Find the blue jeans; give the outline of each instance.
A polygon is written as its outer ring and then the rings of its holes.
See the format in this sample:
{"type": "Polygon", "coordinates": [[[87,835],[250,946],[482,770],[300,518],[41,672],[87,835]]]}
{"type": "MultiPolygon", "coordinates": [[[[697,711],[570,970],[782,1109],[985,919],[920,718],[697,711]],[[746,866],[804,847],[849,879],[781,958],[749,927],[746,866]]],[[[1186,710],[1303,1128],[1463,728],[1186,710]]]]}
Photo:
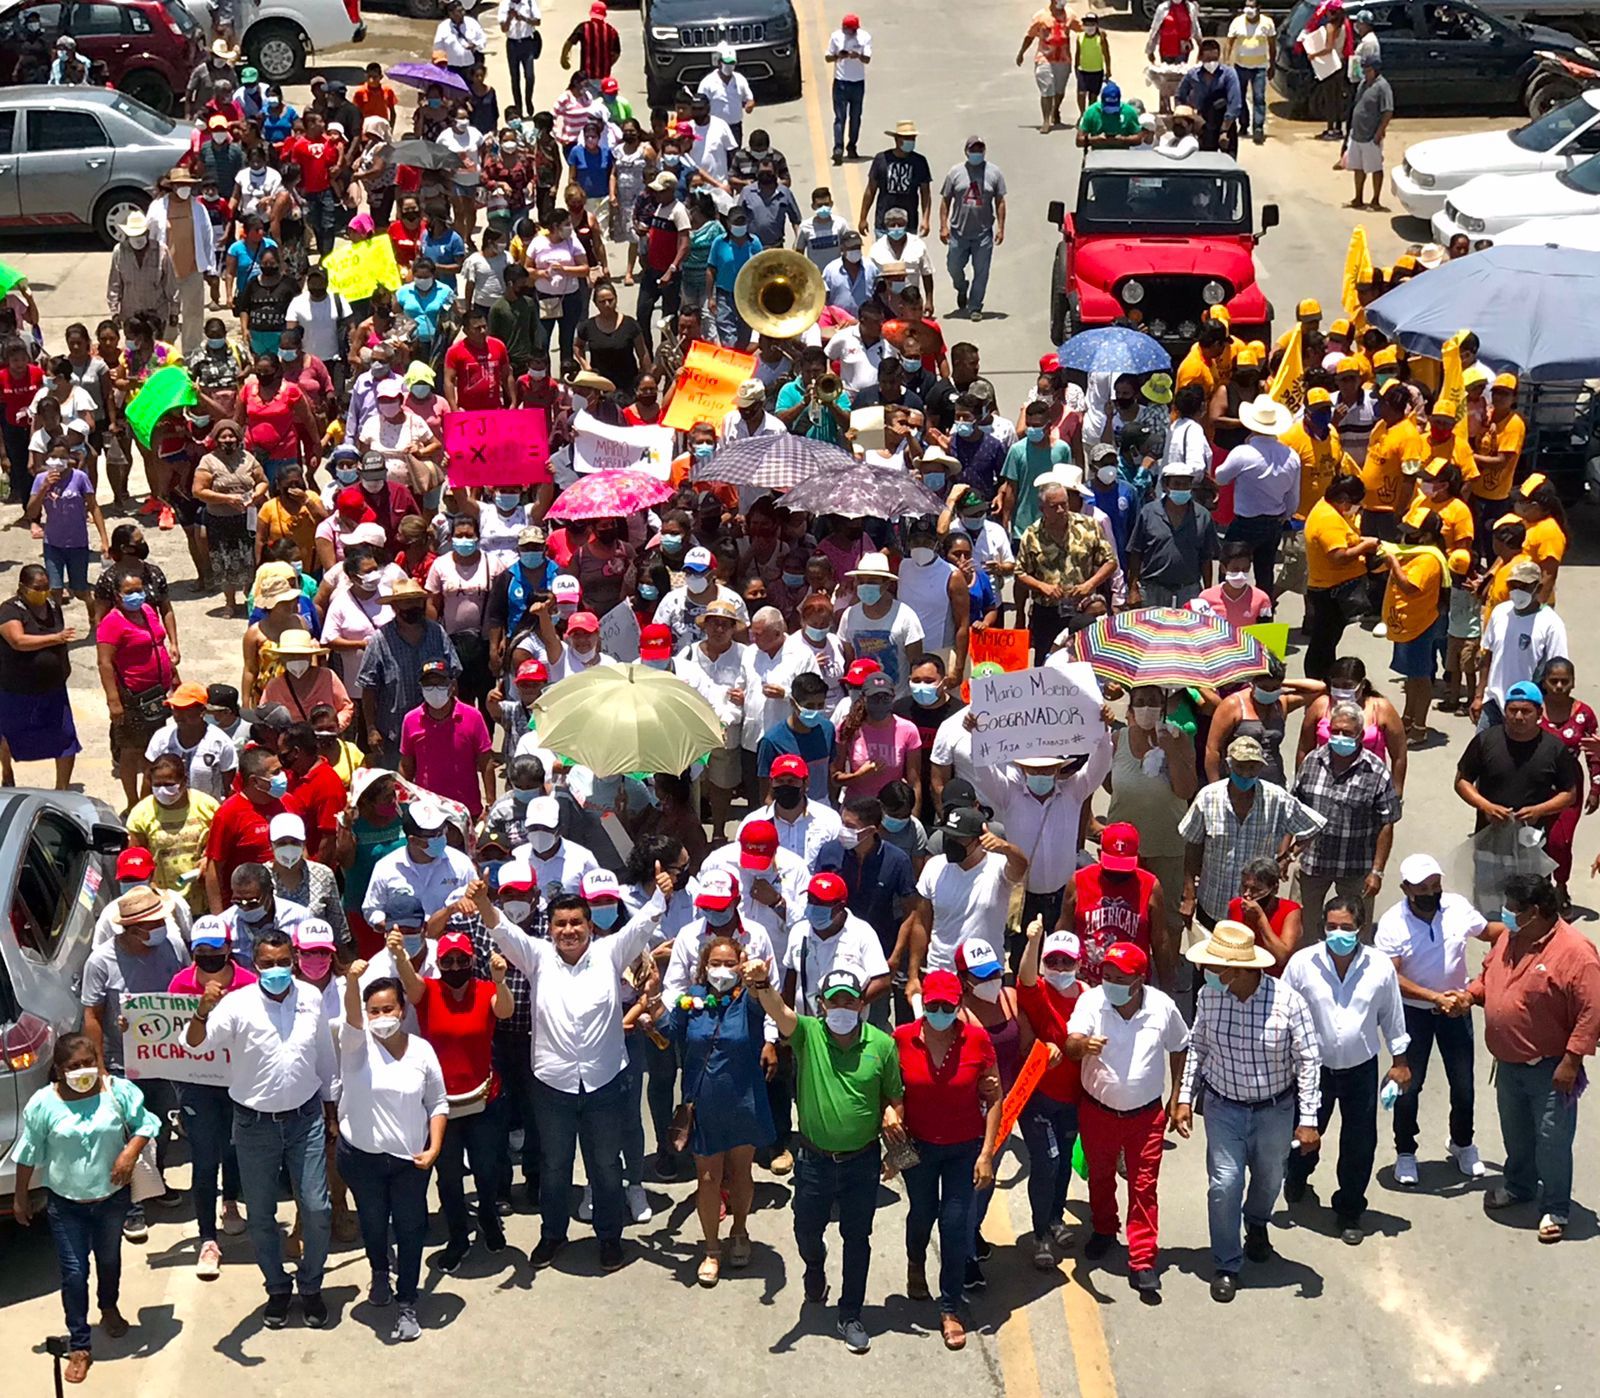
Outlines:
{"type": "Polygon", "coordinates": [[[881,1170],[881,1151],[877,1143],[844,1161],[801,1147],[796,1156],[793,1197],[794,1233],[799,1253],[804,1263],[807,1289],[821,1291],[826,1257],[825,1230],[835,1209],[843,1246],[842,1277],[837,1312],[840,1322],[859,1320],[864,1300],[871,1255],[870,1241],[881,1170]]]}
{"type": "Polygon", "coordinates": [[[1267,1225],[1281,1189],[1294,1128],[1296,1105],[1293,1094],[1256,1104],[1236,1103],[1208,1090],[1204,1105],[1207,1156],[1209,1229],[1214,1268],[1220,1272],[1238,1273],[1242,1264],[1241,1212],[1246,1225],[1267,1225]]]}
{"type": "Polygon", "coordinates": [[[562,309],[559,319],[539,319],[536,335],[539,347],[550,352],[552,359],[559,365],[561,359],[574,356],[576,332],[586,313],[588,292],[586,287],[581,287],[561,297],[562,309]],[[559,352],[553,343],[559,335],[559,352]]]}
{"type": "Polygon", "coordinates": [[[1268,70],[1266,66],[1251,68],[1235,65],[1235,72],[1239,82],[1244,110],[1239,124],[1241,132],[1247,125],[1252,133],[1264,133],[1267,113],[1268,70]]]}
{"type": "Polygon", "coordinates": [[[237,1202],[241,1191],[238,1158],[232,1143],[234,1107],[226,1087],[185,1083],[177,1085],[186,1135],[190,1146],[192,1167],[191,1188],[201,1243],[217,1240],[217,1201],[219,1172],[223,1199],[237,1202]]]}
{"type": "Polygon", "coordinates": [[[1394,1103],[1394,1137],[1397,1154],[1415,1154],[1417,1148],[1418,1108],[1433,1049],[1437,1045],[1449,1086],[1449,1133],[1451,1142],[1461,1147],[1473,1142],[1475,1101],[1473,1024],[1471,1017],[1452,1018],[1429,1009],[1405,1005],[1402,1011],[1410,1041],[1406,1056],[1411,1072],[1410,1086],[1394,1103]]]}
{"type": "Polygon", "coordinates": [[[330,187],[322,191],[305,193],[305,221],[314,238],[319,257],[326,256],[333,246],[337,224],[338,198],[330,187]]]}
{"type": "Polygon", "coordinates": [[[437,1164],[439,1197],[451,1244],[467,1245],[470,1237],[471,1220],[465,1196],[464,1181],[469,1162],[475,1184],[477,1214],[480,1238],[491,1243],[503,1237],[496,1201],[497,1187],[503,1176],[506,1141],[503,1102],[499,1098],[477,1114],[449,1120],[437,1164]]]}
{"type": "Polygon", "coordinates": [[[718,344],[742,350],[748,348],[752,335],[751,329],[739,314],[735,306],[732,292],[718,288],[715,316],[718,344]]]}
{"type": "Polygon", "coordinates": [[[509,1132],[519,1124],[523,1132],[523,1146],[520,1158],[525,1186],[533,1193],[538,1193],[540,1160],[538,1126],[536,1116],[536,1082],[532,1072],[529,1036],[496,1033],[492,1045],[493,1062],[501,1078],[508,1145],[501,1161],[501,1179],[497,1192],[503,1196],[509,1196],[516,1161],[512,1158],[509,1148],[509,1132]]]}
{"type": "Polygon", "coordinates": [[[669,281],[662,281],[664,273],[651,267],[647,263],[641,271],[636,309],[636,317],[648,346],[654,348],[654,318],[657,307],[661,309],[664,323],[670,327],[677,318],[681,304],[682,278],[681,268],[669,281]]]}
{"type": "Polygon", "coordinates": [[[969,309],[982,310],[994,247],[993,232],[986,232],[976,237],[966,237],[952,233],[947,250],[947,268],[958,297],[962,298],[969,309]],[[969,262],[971,271],[970,286],[966,275],[969,262]]]}
{"type": "Polygon", "coordinates": [[[575,1149],[581,1148],[586,1174],[593,1191],[593,1228],[600,1241],[620,1240],[626,1213],[623,1193],[622,1144],[627,1085],[625,1073],[620,1073],[601,1088],[568,1093],[538,1081],[534,1090],[542,1159],[541,1182],[542,1240],[566,1240],[571,1220],[571,1195],[575,1149]]]}
{"type": "Polygon", "coordinates": [[[130,1191],[125,1187],[103,1200],[86,1204],[49,1193],[46,1214],[58,1256],[63,1306],[71,1350],[91,1350],[91,1334],[88,1316],[90,1258],[95,1262],[97,1302],[102,1310],[117,1308],[120,1287],[122,1227],[131,1205],[130,1191]]]}
{"type": "Polygon", "coordinates": [[[1032,1230],[1036,1236],[1047,1235],[1052,1225],[1063,1220],[1065,1202],[1071,1177],[1071,1159],[1077,1132],[1077,1108],[1035,1092],[1021,1113],[1019,1124],[1029,1154],[1028,1192],[1032,1230]]]}
{"type": "Polygon", "coordinates": [[[326,1170],[326,1138],[321,1101],[315,1097],[297,1112],[278,1120],[235,1102],[233,1140],[237,1152],[249,1230],[268,1295],[288,1294],[296,1283],[302,1296],[320,1294],[331,1234],[331,1209],[326,1170]],[[283,1267],[281,1241],[277,1227],[277,1197],[280,1175],[286,1169],[300,1209],[303,1249],[294,1285],[283,1267]]]}
{"type": "Polygon", "coordinates": [[[864,80],[848,81],[835,78],[832,87],[832,98],[834,119],[833,134],[833,151],[842,152],[847,144],[852,153],[857,149],[863,113],[865,84],[864,80]]]}
{"type": "Polygon", "coordinates": [[[1572,1150],[1577,1114],[1576,1107],[1552,1086],[1552,1076],[1560,1058],[1549,1057],[1532,1064],[1497,1063],[1495,1078],[1498,1109],[1505,1152],[1504,1187],[1520,1199],[1537,1199],[1541,1211],[1566,1220],[1571,1208],[1572,1150]]]}
{"type": "Polygon", "coordinates": [[[658,1153],[668,1153],[669,1135],[676,1091],[676,1051],[669,1041],[666,1049],[658,1048],[645,1032],[628,1034],[627,1101],[623,1123],[623,1177],[627,1185],[642,1185],[645,1141],[641,1095],[648,1081],[647,1098],[658,1153]]]}
{"type": "Polygon", "coordinates": [[[397,1264],[394,1291],[401,1304],[414,1304],[417,1298],[423,1248],[428,1227],[427,1192],[430,1172],[418,1169],[411,1159],[362,1151],[342,1139],[337,1143],[336,1160],[339,1173],[351,1189],[374,1285],[388,1282],[390,1271],[389,1239],[391,1227],[396,1245],[397,1264]]]}
{"type": "Polygon", "coordinates": [[[941,1314],[958,1314],[967,1264],[975,1247],[974,1215],[975,1203],[974,1167],[982,1146],[981,1139],[953,1145],[939,1145],[918,1140],[914,1143],[921,1162],[905,1172],[908,1203],[906,1242],[908,1262],[922,1263],[936,1219],[939,1225],[940,1249],[938,1296],[941,1314]]]}

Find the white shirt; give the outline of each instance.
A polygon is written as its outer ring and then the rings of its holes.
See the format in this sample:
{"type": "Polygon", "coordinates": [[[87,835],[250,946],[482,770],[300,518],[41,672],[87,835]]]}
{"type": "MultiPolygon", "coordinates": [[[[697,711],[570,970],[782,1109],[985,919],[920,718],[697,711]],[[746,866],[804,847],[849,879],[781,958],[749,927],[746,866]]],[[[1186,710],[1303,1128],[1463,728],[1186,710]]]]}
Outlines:
{"type": "Polygon", "coordinates": [[[648,946],[667,906],[657,890],[643,908],[616,933],[592,939],[582,956],[569,966],[551,941],[536,939],[501,919],[487,929],[501,951],[532,982],[532,1069],[538,1081],[563,1093],[593,1092],[609,1084],[626,1067],[627,1053],[622,1025],[621,974],[648,946]]]}
{"type": "Polygon", "coordinates": [[[816,671],[824,680],[827,686],[827,704],[832,705],[843,696],[842,678],[846,668],[843,644],[837,636],[830,633],[818,647],[801,631],[795,631],[785,642],[786,649],[809,656],[816,671]]]}
{"type": "Polygon", "coordinates": [[[1189,1034],[1175,1001],[1154,986],[1145,984],[1139,1009],[1126,1018],[1106,1000],[1103,986],[1085,988],[1072,1009],[1068,1023],[1068,1033],[1106,1039],[1102,1052],[1081,1059],[1081,1079],[1084,1091],[1098,1103],[1115,1111],[1129,1111],[1160,1101],[1166,1093],[1166,1056],[1187,1049],[1189,1034]]]}
{"type": "MultiPolygon", "coordinates": [[[[1488,922],[1466,897],[1445,891],[1439,911],[1430,923],[1419,918],[1404,899],[1390,908],[1377,920],[1374,948],[1394,960],[1399,974],[1420,987],[1438,992],[1466,989],[1470,979],[1467,963],[1467,943],[1481,934],[1488,922]]],[[[1428,1001],[1406,998],[1403,1002],[1416,1008],[1433,1009],[1428,1001]]]]}
{"type": "Polygon", "coordinates": [[[792,820],[786,817],[770,803],[753,810],[741,824],[735,838],[753,820],[771,820],[777,830],[780,848],[800,858],[811,874],[818,870],[818,858],[823,848],[831,842],[837,841],[842,827],[842,819],[833,809],[813,798],[808,798],[798,816],[792,820]]]}
{"type": "Polygon", "coordinates": [[[672,951],[663,978],[661,995],[664,1003],[670,1005],[675,998],[694,984],[701,954],[708,943],[719,936],[731,936],[740,944],[746,958],[751,961],[762,960],[775,972],[780,964],[766,930],[745,920],[722,928],[712,927],[698,914],[673,940],[672,951]]]}
{"type": "Polygon", "coordinates": [[[963,708],[943,721],[936,731],[930,754],[931,763],[936,766],[947,766],[951,768],[953,778],[975,783],[975,771],[971,755],[971,732],[966,729],[964,720],[970,708],[963,708]]]}
{"type": "Polygon", "coordinates": [[[1030,861],[1025,883],[1028,892],[1051,893],[1063,888],[1076,870],[1082,807],[1109,773],[1114,750],[1108,734],[1092,751],[1085,765],[1074,774],[1057,780],[1054,791],[1041,800],[1028,789],[1024,772],[1012,764],[976,768],[972,779],[982,799],[994,809],[997,819],[1004,825],[1007,839],[1021,849],[1030,861]]]}
{"type": "Polygon", "coordinates": [[[476,186],[480,181],[480,171],[478,167],[478,152],[483,142],[483,134],[469,124],[466,130],[458,132],[452,124],[444,128],[435,139],[438,144],[461,157],[461,163],[452,175],[452,179],[461,186],[476,186]]]}
{"type": "Polygon", "coordinates": [[[432,50],[443,51],[447,67],[469,67],[486,53],[488,43],[485,31],[476,19],[468,15],[463,18],[458,29],[448,17],[440,22],[433,37],[432,50]]]}
{"type": "MultiPolygon", "coordinates": [[[[215,234],[208,212],[192,197],[187,201],[191,207],[191,219],[195,261],[197,274],[203,275],[213,267],[215,260],[215,234]]],[[[178,199],[175,194],[154,200],[147,209],[149,232],[154,241],[163,247],[167,245],[170,222],[169,200],[178,199]]]]}
{"type": "MultiPolygon", "coordinates": [[[[762,437],[787,435],[788,429],[783,422],[770,412],[766,412],[760,426],[752,430],[737,407],[726,413],[721,423],[719,436],[722,443],[762,437]]],[[[756,376],[759,376],[760,364],[758,360],[756,376]]]]}
{"type": "Polygon", "coordinates": [[[1160,464],[1164,467],[1175,462],[1189,466],[1197,475],[1206,472],[1211,462],[1211,449],[1200,422],[1192,418],[1179,418],[1171,423],[1160,464]]]}
{"type": "MultiPolygon", "coordinates": [[[[714,870],[726,871],[736,878],[741,889],[740,918],[746,926],[764,930],[774,951],[777,964],[781,964],[792,932],[804,924],[804,908],[811,871],[799,856],[781,847],[776,851],[773,862],[765,871],[740,868],[740,846],[734,841],[714,849],[702,864],[701,875],[714,870]],[[782,898],[782,912],[759,902],[753,894],[758,881],[770,884],[782,898]]],[[[690,886],[698,892],[697,881],[690,886]]]]}
{"type": "Polygon", "coordinates": [[[743,653],[747,647],[735,641],[716,659],[707,656],[701,643],[694,644],[674,659],[674,673],[704,698],[724,727],[725,747],[732,752],[740,749],[744,709],[730,699],[729,693],[743,682],[743,653]]]}
{"type": "MultiPolygon", "coordinates": [[[[385,977],[399,979],[397,964],[388,947],[384,945],[370,960],[359,982],[364,1004],[366,990],[374,982],[385,977]]],[[[424,937],[424,960],[422,966],[416,969],[416,975],[425,979],[438,976],[436,953],[437,939],[424,937]]],[[[402,1025],[406,1032],[413,1035],[420,1035],[420,1026],[415,1007],[407,1000],[402,1001],[402,1025]]],[[[343,1019],[342,1009],[335,1018],[343,1019]]]]}
{"type": "Polygon", "coordinates": [[[1296,511],[1299,497],[1300,456],[1277,439],[1254,433],[1243,444],[1234,448],[1216,469],[1215,478],[1219,485],[1236,482],[1234,502],[1236,515],[1248,517],[1288,517],[1296,511]]]}
{"type": "Polygon", "coordinates": [[[796,676],[803,673],[818,673],[816,662],[809,650],[801,651],[782,644],[775,655],[769,655],[753,643],[744,647],[741,682],[744,690],[741,743],[745,750],[755,753],[765,732],[786,720],[790,712],[789,690],[796,676]],[[763,693],[764,685],[771,685],[783,691],[781,697],[774,698],[763,693]]]}
{"type": "MultiPolygon", "coordinates": [[[[989,562],[1014,563],[1014,554],[1005,529],[993,519],[985,518],[980,531],[967,533],[972,546],[975,566],[982,569],[989,562]]],[[[991,578],[998,597],[1002,581],[991,578]]],[[[965,529],[964,525],[956,523],[955,528],[965,529]]]]}
{"type": "Polygon", "coordinates": [[[791,939],[785,955],[784,968],[797,976],[794,1007],[798,1013],[818,1015],[821,1009],[816,996],[824,979],[836,967],[850,967],[859,973],[864,983],[890,973],[879,939],[870,925],[854,914],[847,912],[843,926],[831,936],[823,937],[807,922],[803,930],[791,939]]]}
{"type": "Polygon", "coordinates": [[[265,219],[272,201],[282,188],[282,176],[270,166],[257,170],[247,165],[239,171],[234,184],[236,212],[240,218],[249,213],[257,213],[265,219]]]}
{"type": "Polygon", "coordinates": [[[516,41],[527,40],[533,36],[542,18],[542,13],[537,0],[501,0],[497,13],[497,19],[509,40],[516,41]]]}
{"type": "Polygon", "coordinates": [[[469,883],[478,876],[474,864],[463,852],[447,846],[443,856],[425,863],[414,861],[405,846],[379,858],[374,868],[362,905],[362,913],[371,923],[374,911],[391,918],[391,908],[402,908],[410,899],[420,903],[424,916],[430,916],[461,895],[469,883]]]}
{"type": "Polygon", "coordinates": [[[152,763],[160,756],[170,754],[181,756],[187,764],[189,786],[193,789],[221,801],[231,793],[233,775],[238,766],[238,752],[231,740],[209,723],[192,748],[185,748],[178,735],[175,720],[170,719],[151,738],[145,750],[145,762],[152,763]]]}
{"type": "Polygon", "coordinates": [[[703,125],[698,123],[693,126],[694,140],[690,153],[691,160],[704,172],[719,181],[727,181],[729,158],[738,145],[727,121],[713,113],[703,125]]]}
{"type": "Polygon", "coordinates": [[[1003,958],[1005,929],[1012,884],[1004,855],[985,854],[977,865],[969,870],[951,863],[943,854],[928,859],[917,881],[917,893],[932,904],[932,926],[924,970],[954,969],[956,949],[970,937],[985,941],[1003,958]]]}
{"type": "Polygon", "coordinates": [[[867,257],[877,270],[881,280],[885,275],[885,268],[898,262],[906,268],[905,278],[908,284],[918,284],[919,279],[932,279],[933,266],[926,242],[908,228],[906,238],[897,241],[890,239],[886,232],[876,239],[868,251],[867,257]]]}
{"type": "Polygon", "coordinates": [[[839,621],[838,636],[853,645],[856,658],[874,658],[895,683],[897,697],[905,697],[910,691],[907,647],[924,642],[923,626],[913,609],[895,598],[884,615],[876,618],[868,616],[863,604],[852,605],[839,621]]]}
{"type": "Polygon", "coordinates": [[[407,1159],[426,1150],[431,1117],[448,1115],[447,1092],[435,1049],[420,1035],[408,1033],[404,1055],[394,1058],[376,1037],[343,1021],[337,1027],[341,1085],[338,1114],[340,1136],[358,1150],[407,1159]]]}
{"type": "Polygon", "coordinates": [[[598,861],[590,850],[574,841],[562,839],[557,848],[547,859],[535,855],[530,844],[518,845],[513,851],[513,858],[527,860],[535,875],[541,895],[546,898],[552,897],[557,885],[563,892],[576,894],[580,891],[582,879],[585,874],[599,869],[598,861]]]}
{"type": "Polygon", "coordinates": [[[296,979],[281,1002],[270,997],[255,984],[226,996],[208,1016],[203,1048],[227,1051],[230,1071],[229,1094],[235,1103],[263,1112],[281,1112],[301,1108],[315,1096],[332,1102],[337,1069],[331,1035],[327,1032],[321,989],[296,979]]]}
{"type": "Polygon", "coordinates": [[[742,73],[735,71],[727,81],[715,70],[702,77],[696,92],[708,99],[711,117],[727,123],[730,127],[741,124],[745,115],[745,104],[754,102],[754,95],[749,83],[742,73]]]}
{"type": "Polygon", "coordinates": [[[838,364],[840,376],[851,397],[878,383],[878,367],[888,346],[882,336],[870,346],[863,344],[860,325],[852,325],[839,330],[827,343],[825,350],[828,358],[838,364]]]}
{"type": "Polygon", "coordinates": [[[1548,659],[1569,654],[1567,633],[1564,623],[1555,609],[1545,604],[1529,613],[1519,615],[1511,601],[1496,604],[1491,613],[1480,643],[1482,649],[1489,651],[1491,657],[1485,691],[1487,697],[1504,706],[1506,691],[1515,683],[1532,679],[1541,664],[1548,659]]]}
{"type": "Polygon", "coordinates": [[[341,293],[330,291],[319,301],[307,291],[303,291],[289,303],[286,315],[288,323],[302,327],[304,332],[304,350],[327,364],[341,357],[344,348],[338,330],[339,322],[352,316],[351,306],[341,293]]]}
{"type": "Polygon", "coordinates": [[[1359,945],[1344,977],[1340,977],[1325,942],[1296,951],[1285,968],[1282,979],[1303,995],[1314,1021],[1323,1065],[1332,1070],[1349,1069],[1368,1062],[1378,1055],[1380,1032],[1392,1055],[1404,1053],[1409,1044],[1395,967],[1390,959],[1369,947],[1359,945]]]}
{"type": "Polygon", "coordinates": [[[871,34],[863,29],[858,28],[852,35],[841,29],[836,29],[830,37],[826,53],[837,57],[833,67],[835,80],[845,82],[863,82],[866,76],[866,65],[861,61],[861,57],[872,58],[871,34]]]}

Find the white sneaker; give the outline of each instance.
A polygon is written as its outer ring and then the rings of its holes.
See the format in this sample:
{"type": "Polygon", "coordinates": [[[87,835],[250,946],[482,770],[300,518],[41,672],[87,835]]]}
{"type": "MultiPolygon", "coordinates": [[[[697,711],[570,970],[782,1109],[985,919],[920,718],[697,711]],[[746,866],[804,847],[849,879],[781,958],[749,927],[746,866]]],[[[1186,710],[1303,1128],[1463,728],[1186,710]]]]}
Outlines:
{"type": "Polygon", "coordinates": [[[1405,1186],[1416,1186],[1419,1180],[1418,1163],[1415,1154],[1403,1153],[1397,1155],[1394,1170],[1394,1179],[1397,1184],[1405,1186]]]}
{"type": "Polygon", "coordinates": [[[207,1241],[201,1245],[196,1266],[196,1277],[205,1280],[216,1280],[220,1274],[221,1251],[217,1241],[207,1241]]]}
{"type": "Polygon", "coordinates": [[[625,1190],[627,1203],[633,1222],[637,1224],[649,1223],[653,1216],[653,1212],[642,1185],[628,1185],[625,1190]]]}
{"type": "Polygon", "coordinates": [[[1480,1158],[1477,1146],[1473,1144],[1458,1146],[1450,1141],[1447,1145],[1447,1153],[1456,1163],[1461,1173],[1465,1176],[1472,1178],[1484,1177],[1486,1170],[1480,1158]]]}
{"type": "Polygon", "coordinates": [[[577,1210],[577,1219],[582,1222],[591,1222],[593,1215],[593,1203],[592,1186],[585,1185],[582,1198],[577,1210]]]}

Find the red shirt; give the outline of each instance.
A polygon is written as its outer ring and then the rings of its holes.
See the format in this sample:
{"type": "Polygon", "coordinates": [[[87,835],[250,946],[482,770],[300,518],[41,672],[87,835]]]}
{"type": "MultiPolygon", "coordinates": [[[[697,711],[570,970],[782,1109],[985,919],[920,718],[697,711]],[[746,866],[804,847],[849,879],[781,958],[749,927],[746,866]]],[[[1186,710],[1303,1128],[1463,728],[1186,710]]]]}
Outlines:
{"type": "Polygon", "coordinates": [[[940,1145],[954,1145],[982,1139],[985,1128],[985,1111],[978,1089],[981,1078],[997,1072],[995,1049],[985,1029],[957,1020],[955,1038],[940,1065],[935,1065],[925,1043],[923,1020],[918,1020],[897,1027],[894,1032],[904,1090],[905,1129],[917,1140],[940,1145]]]}
{"type": "Polygon", "coordinates": [[[479,978],[470,982],[465,995],[458,1001],[440,979],[425,979],[423,999],[416,1005],[419,1029],[437,1053],[448,1094],[456,1096],[478,1091],[487,1078],[490,1082],[489,1100],[499,1095],[499,1081],[492,1068],[491,1050],[495,1019],[493,1007],[496,991],[493,982],[479,978]]]}
{"type": "Polygon", "coordinates": [[[9,367],[0,367],[0,408],[3,412],[5,425],[14,427],[23,425],[29,406],[43,383],[43,371],[38,365],[30,364],[21,380],[14,380],[9,367]]]}
{"type": "Polygon", "coordinates": [[[445,366],[454,373],[457,407],[463,410],[486,410],[506,407],[501,387],[502,379],[509,361],[505,343],[489,335],[481,351],[474,350],[467,340],[461,339],[449,349],[445,357],[445,366]]]}
{"type": "Polygon", "coordinates": [[[1182,61],[1187,52],[1193,29],[1192,20],[1187,4],[1179,0],[1170,5],[1158,32],[1158,53],[1162,62],[1182,61]]]}
{"type": "MultiPolygon", "coordinates": [[[[1041,979],[1030,987],[1017,983],[1016,990],[1018,1007],[1027,1019],[1037,1039],[1062,1048],[1066,1043],[1068,1021],[1083,988],[1076,984],[1068,995],[1064,995],[1041,979]]],[[[1063,1055],[1062,1062],[1046,1071],[1036,1090],[1055,1101],[1069,1104],[1076,1103],[1081,1094],[1079,1063],[1063,1055]]]]}
{"type": "Polygon", "coordinates": [[[420,515],[422,511],[408,487],[389,480],[382,491],[374,492],[363,492],[368,508],[373,512],[376,521],[384,530],[388,541],[385,557],[391,557],[398,546],[398,524],[407,515],[420,515]]]}
{"type": "MultiPolygon", "coordinates": [[[[1302,905],[1280,896],[1275,907],[1268,915],[1268,924],[1273,934],[1281,939],[1286,920],[1292,913],[1301,911],[1302,905]]],[[[1241,898],[1236,897],[1230,900],[1226,916],[1230,920],[1243,921],[1243,902],[1241,898]]],[[[1282,975],[1283,965],[1277,965],[1266,970],[1266,974],[1276,977],[1282,975]]]]}
{"type": "Polygon", "coordinates": [[[343,783],[329,763],[320,758],[304,776],[298,777],[284,769],[291,786],[284,806],[301,816],[307,831],[306,858],[330,864],[338,818],[346,805],[347,793],[343,783]]]}
{"type": "Polygon", "coordinates": [[[415,234],[408,232],[403,222],[397,217],[389,224],[388,235],[392,244],[397,262],[403,267],[410,267],[418,254],[424,225],[420,219],[415,234]]]}
{"type": "Polygon", "coordinates": [[[330,188],[332,172],[336,169],[343,155],[343,146],[337,137],[324,136],[314,141],[302,136],[292,138],[283,144],[279,153],[282,163],[294,162],[301,168],[301,187],[303,192],[309,194],[325,192],[330,188]]]}
{"type": "Polygon", "coordinates": [[[1132,942],[1149,954],[1152,931],[1150,905],[1157,879],[1145,869],[1136,869],[1129,875],[1103,877],[1106,871],[1097,863],[1075,871],[1074,929],[1083,947],[1078,971],[1079,979],[1086,987],[1101,984],[1104,953],[1116,941],[1132,942]]]}
{"type": "Polygon", "coordinates": [[[300,389],[282,380],[270,399],[263,398],[259,381],[252,375],[240,391],[239,408],[245,422],[247,446],[262,463],[300,460],[300,427],[295,408],[304,399],[300,389]]]}
{"type": "Polygon", "coordinates": [[[242,864],[254,862],[269,865],[273,859],[269,828],[272,817],[289,809],[281,800],[271,800],[263,805],[257,805],[241,792],[235,792],[222,802],[213,818],[205,850],[206,858],[217,866],[218,879],[225,901],[231,901],[231,880],[234,870],[242,864]]]}

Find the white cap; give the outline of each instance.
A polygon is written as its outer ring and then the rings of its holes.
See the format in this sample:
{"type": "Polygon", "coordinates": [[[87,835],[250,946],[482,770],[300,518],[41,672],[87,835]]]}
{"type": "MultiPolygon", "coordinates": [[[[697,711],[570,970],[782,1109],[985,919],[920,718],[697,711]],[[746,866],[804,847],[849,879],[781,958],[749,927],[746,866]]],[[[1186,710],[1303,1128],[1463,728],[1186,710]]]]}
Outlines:
{"type": "Polygon", "coordinates": [[[1408,857],[1401,862],[1399,874],[1402,885],[1418,886],[1433,877],[1443,878],[1443,869],[1434,857],[1426,854],[1416,854],[1408,857]]]}
{"type": "Polygon", "coordinates": [[[294,946],[302,950],[313,948],[335,948],[335,939],[330,925],[322,919],[307,918],[298,925],[292,934],[294,946]]]}
{"type": "Polygon", "coordinates": [[[269,838],[271,843],[276,844],[282,841],[293,841],[303,844],[306,840],[305,826],[301,817],[292,813],[282,812],[272,817],[269,826],[269,838]]]}
{"type": "Polygon", "coordinates": [[[557,597],[577,597],[581,595],[581,584],[577,578],[569,574],[556,575],[551,584],[551,593],[557,597]]]}
{"type": "Polygon", "coordinates": [[[528,860],[512,858],[500,866],[498,877],[498,887],[503,889],[509,886],[537,886],[537,878],[528,860]]]}
{"type": "Polygon", "coordinates": [[[1182,460],[1175,460],[1165,464],[1161,469],[1162,478],[1180,476],[1188,478],[1192,477],[1198,473],[1194,467],[1182,460]]]}
{"type": "Polygon", "coordinates": [[[684,567],[685,571],[709,573],[715,569],[715,559],[710,550],[700,546],[696,546],[688,550],[684,560],[684,567]]]}
{"type": "Polygon", "coordinates": [[[449,820],[449,813],[446,808],[435,801],[419,794],[404,807],[404,814],[420,831],[435,834],[442,832],[449,820]]]}
{"type": "Polygon", "coordinates": [[[586,872],[582,877],[580,889],[582,897],[588,901],[604,898],[621,899],[622,891],[616,875],[609,870],[595,869],[586,872]]]}
{"type": "Polygon", "coordinates": [[[725,43],[718,47],[717,55],[720,62],[737,62],[737,53],[733,46],[725,43]]]}
{"type": "Polygon", "coordinates": [[[1070,931],[1058,930],[1051,933],[1045,938],[1041,950],[1041,962],[1054,954],[1063,954],[1074,960],[1081,959],[1081,946],[1078,936],[1070,931]]]}
{"type": "Polygon", "coordinates": [[[560,811],[556,798],[551,796],[539,796],[528,802],[523,822],[525,827],[554,830],[558,828],[560,811]]]}

